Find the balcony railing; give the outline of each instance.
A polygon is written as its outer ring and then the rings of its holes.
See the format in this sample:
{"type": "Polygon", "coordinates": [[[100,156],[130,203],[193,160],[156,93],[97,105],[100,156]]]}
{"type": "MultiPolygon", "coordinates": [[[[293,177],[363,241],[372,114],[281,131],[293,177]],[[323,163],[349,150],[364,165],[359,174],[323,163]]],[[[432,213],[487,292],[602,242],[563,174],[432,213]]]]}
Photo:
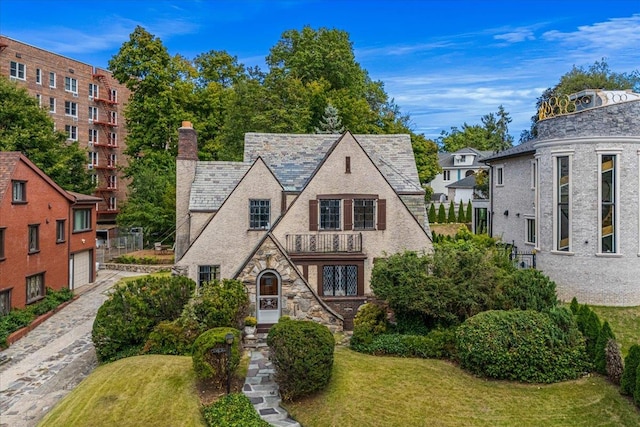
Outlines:
{"type": "Polygon", "coordinates": [[[318,234],[286,235],[286,248],[289,253],[357,253],[362,252],[362,234],[344,234],[320,233],[318,234]]]}

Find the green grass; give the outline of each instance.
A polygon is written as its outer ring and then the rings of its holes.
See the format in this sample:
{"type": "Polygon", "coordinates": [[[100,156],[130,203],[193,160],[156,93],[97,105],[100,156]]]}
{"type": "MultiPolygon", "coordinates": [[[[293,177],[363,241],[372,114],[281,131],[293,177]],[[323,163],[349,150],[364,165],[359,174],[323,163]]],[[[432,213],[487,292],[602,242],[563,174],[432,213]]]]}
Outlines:
{"type": "Polygon", "coordinates": [[[196,389],[191,357],[151,355],[127,358],[108,364],[100,366],[48,414],[39,425],[43,427],[54,426],[130,427],[149,426],[160,427],[205,426],[200,410],[200,401],[196,389]]]}
{"type": "Polygon", "coordinates": [[[602,322],[608,321],[616,337],[616,339],[621,346],[623,356],[626,356],[631,345],[636,344],[640,344],[640,306],[632,307],[617,307],[595,306],[590,306],[596,313],[602,322]]]}
{"type": "Polygon", "coordinates": [[[384,358],[361,354],[344,348],[336,350],[333,377],[327,389],[316,396],[286,405],[292,416],[305,427],[426,426],[590,426],[640,426],[640,411],[634,407],[630,400],[620,395],[618,389],[599,376],[549,385],[535,385],[479,379],[470,375],[448,362],[429,359],[384,358]]]}

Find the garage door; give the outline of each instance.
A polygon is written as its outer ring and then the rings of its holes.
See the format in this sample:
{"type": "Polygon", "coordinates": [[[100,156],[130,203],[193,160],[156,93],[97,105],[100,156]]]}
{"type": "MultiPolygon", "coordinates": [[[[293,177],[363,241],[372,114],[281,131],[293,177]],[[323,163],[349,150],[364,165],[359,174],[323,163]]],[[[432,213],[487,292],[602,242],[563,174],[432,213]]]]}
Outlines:
{"type": "Polygon", "coordinates": [[[84,285],[90,283],[91,277],[91,251],[82,251],[84,252],[79,252],[72,255],[73,259],[72,263],[73,267],[72,288],[74,289],[84,285]]]}

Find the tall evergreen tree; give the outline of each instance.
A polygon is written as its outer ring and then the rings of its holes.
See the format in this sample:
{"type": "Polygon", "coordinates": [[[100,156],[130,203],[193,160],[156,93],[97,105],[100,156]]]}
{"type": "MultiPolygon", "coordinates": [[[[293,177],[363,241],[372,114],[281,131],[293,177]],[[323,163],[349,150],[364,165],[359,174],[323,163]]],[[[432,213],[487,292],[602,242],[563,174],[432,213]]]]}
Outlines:
{"type": "Polygon", "coordinates": [[[459,207],[458,206],[457,221],[459,223],[464,223],[466,222],[466,218],[464,208],[464,204],[462,200],[460,200],[459,207]]]}
{"type": "Polygon", "coordinates": [[[466,221],[467,223],[471,223],[472,221],[472,202],[473,201],[469,200],[467,205],[466,214],[466,221]]]}
{"type": "Polygon", "coordinates": [[[446,211],[444,205],[444,203],[439,204],[437,221],[440,224],[444,224],[447,222],[446,211]]]}
{"type": "Polygon", "coordinates": [[[315,133],[322,134],[336,134],[344,132],[344,127],[341,122],[337,108],[330,104],[328,104],[323,115],[318,127],[315,128],[315,133]]]}
{"type": "Polygon", "coordinates": [[[434,203],[431,203],[428,213],[428,219],[431,224],[435,223],[437,219],[437,217],[434,203]]]}
{"type": "Polygon", "coordinates": [[[455,206],[453,200],[451,200],[449,206],[448,214],[447,218],[447,222],[450,223],[456,223],[457,221],[455,209],[455,206]]]}

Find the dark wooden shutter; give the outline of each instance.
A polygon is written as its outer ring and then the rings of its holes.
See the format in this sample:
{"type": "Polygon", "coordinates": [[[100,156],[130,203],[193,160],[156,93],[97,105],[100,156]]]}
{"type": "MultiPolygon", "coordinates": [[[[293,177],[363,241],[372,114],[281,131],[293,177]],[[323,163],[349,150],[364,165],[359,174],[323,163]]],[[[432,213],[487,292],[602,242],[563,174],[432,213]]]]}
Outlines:
{"type": "Polygon", "coordinates": [[[318,201],[314,199],[315,200],[309,200],[309,230],[312,231],[317,231],[318,229],[318,201]]]}
{"type": "Polygon", "coordinates": [[[386,200],[384,199],[379,199],[377,203],[378,212],[377,213],[377,229],[380,230],[385,230],[386,228],[386,200]]]}
{"type": "Polygon", "coordinates": [[[353,227],[353,212],[352,203],[353,203],[352,199],[346,199],[342,202],[344,202],[344,230],[351,230],[353,227]]]}

